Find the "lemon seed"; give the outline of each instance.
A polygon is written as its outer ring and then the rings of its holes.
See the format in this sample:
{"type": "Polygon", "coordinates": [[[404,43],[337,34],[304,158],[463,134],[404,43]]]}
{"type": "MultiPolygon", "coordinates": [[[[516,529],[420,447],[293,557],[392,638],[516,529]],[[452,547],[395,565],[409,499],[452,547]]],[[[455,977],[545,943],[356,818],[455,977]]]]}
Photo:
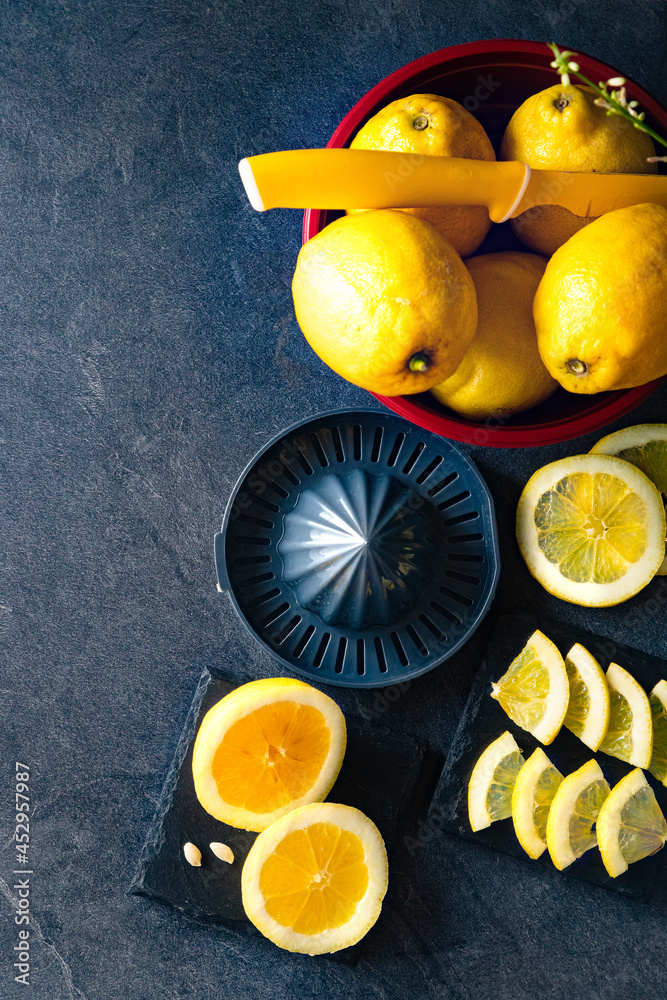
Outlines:
{"type": "Polygon", "coordinates": [[[229,864],[234,863],[234,853],[228,845],[218,842],[211,842],[209,846],[214,855],[221,860],[229,864]]]}
{"type": "Polygon", "coordinates": [[[186,859],[190,865],[197,867],[201,867],[201,851],[192,842],[187,842],[183,847],[183,851],[186,859]]]}

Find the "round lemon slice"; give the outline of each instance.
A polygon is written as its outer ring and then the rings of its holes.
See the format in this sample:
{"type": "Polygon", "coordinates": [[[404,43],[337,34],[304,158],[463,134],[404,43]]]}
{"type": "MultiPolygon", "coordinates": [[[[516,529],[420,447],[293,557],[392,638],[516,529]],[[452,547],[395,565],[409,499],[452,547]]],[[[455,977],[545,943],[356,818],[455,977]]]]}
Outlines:
{"type": "Polygon", "coordinates": [[[531,636],[523,649],[513,661],[498,682],[492,684],[491,696],[496,699],[513,722],[530,733],[544,745],[551,743],[561,728],[567,711],[569,698],[569,680],[563,659],[556,645],[537,629],[531,636]]]}
{"type": "Polygon", "coordinates": [[[574,772],[564,778],[557,789],[548,814],[546,833],[547,846],[552,860],[556,868],[563,870],[597,844],[596,833],[592,830],[603,802],[609,793],[609,786],[597,761],[591,760],[574,772]]]}
{"type": "Polygon", "coordinates": [[[299,806],[324,799],[333,786],[341,766],[346,746],[346,726],[341,710],[331,698],[310,685],[292,678],[271,678],[251,682],[237,688],[211,708],[202,721],[194,744],[192,767],[196,795],[203,808],[217,819],[235,827],[257,832],[263,830],[279,817],[299,806]]]}
{"type": "Polygon", "coordinates": [[[637,767],[617,783],[602,806],[597,821],[597,835],[603,862],[610,877],[616,877],[626,871],[629,865],[662,849],[667,839],[667,822],[641,769],[637,767]]]}
{"type": "Polygon", "coordinates": [[[524,763],[524,759],[514,737],[507,731],[486,748],[474,766],[468,786],[468,808],[471,827],[474,832],[487,828],[495,821],[507,818],[511,815],[512,793],[516,777],[524,763]]]}
{"type": "Polygon", "coordinates": [[[566,656],[565,665],[569,680],[570,690],[568,710],[563,724],[587,746],[594,751],[598,749],[607,732],[610,716],[610,699],[608,685],[603,671],[596,659],[582,645],[576,643],[566,656]]]}
{"type": "Polygon", "coordinates": [[[642,471],[622,459],[602,454],[571,456],[539,469],[526,484],[518,503],[516,529],[518,544],[530,572],[552,595],[575,604],[594,607],[615,605],[633,596],[653,578],[665,556],[665,511],[659,491],[642,471]]]}
{"type": "Polygon", "coordinates": [[[538,859],[547,847],[546,838],[547,819],[552,801],[560,784],[563,780],[563,776],[555,767],[541,748],[537,748],[524,764],[517,776],[512,794],[511,811],[516,835],[522,847],[532,859],[538,859]]]}
{"type": "MultiPolygon", "coordinates": [[[[604,437],[591,449],[591,453],[614,455],[636,466],[650,479],[661,493],[663,501],[667,509],[667,424],[642,424],[622,429],[604,437]]],[[[658,571],[659,576],[667,574],[667,553],[658,571]]]]}
{"type": "Polygon", "coordinates": [[[385,845],[376,825],[359,810],[345,805],[329,803],[314,803],[293,810],[275,822],[257,837],[246,858],[241,877],[243,906],[250,921],[276,945],[289,951],[313,955],[334,952],[357,943],[377,921],[388,884],[388,869],[385,845]]]}
{"type": "Polygon", "coordinates": [[[667,785],[667,680],[662,679],[655,686],[648,697],[652,715],[653,731],[653,749],[649,769],[652,774],[665,785],[667,785]]]}
{"type": "Polygon", "coordinates": [[[648,768],[651,760],[653,740],[652,716],[649,700],[644,690],[629,672],[617,664],[613,663],[608,668],[606,676],[610,697],[610,716],[608,730],[598,749],[612,756],[641,768],[648,768]]]}

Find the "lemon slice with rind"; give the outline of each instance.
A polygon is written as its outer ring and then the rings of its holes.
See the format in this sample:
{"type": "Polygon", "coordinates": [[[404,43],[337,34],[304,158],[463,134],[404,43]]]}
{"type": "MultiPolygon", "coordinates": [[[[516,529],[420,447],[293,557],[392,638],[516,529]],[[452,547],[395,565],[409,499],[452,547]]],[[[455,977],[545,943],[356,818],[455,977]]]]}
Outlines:
{"type": "Polygon", "coordinates": [[[193,750],[192,769],[196,796],[204,809],[217,819],[235,827],[258,832],[292,809],[325,798],[333,786],[341,766],[346,746],[346,724],[341,710],[329,696],[304,682],[291,678],[267,678],[242,685],[223,698],[207,712],[199,728],[193,750]]]}
{"type": "Polygon", "coordinates": [[[514,827],[519,842],[531,859],[538,859],[546,848],[546,829],[548,815],[552,801],[560,784],[563,780],[563,776],[555,767],[541,748],[537,748],[524,764],[517,776],[512,794],[511,810],[514,827]]]}
{"type": "Polygon", "coordinates": [[[597,837],[592,828],[596,821],[601,807],[609,792],[609,786],[597,761],[591,760],[563,779],[556,792],[547,818],[546,838],[550,856],[556,868],[563,870],[597,844],[597,837]]]}
{"type": "Polygon", "coordinates": [[[518,544],[530,572],[552,595],[575,604],[596,607],[615,605],[628,599],[642,589],[653,577],[664,559],[666,526],[665,511],[659,491],[643,472],[629,463],[608,455],[589,454],[569,457],[550,464],[537,471],[526,484],[518,503],[516,529],[518,544]]]}
{"type": "Polygon", "coordinates": [[[637,767],[617,783],[602,806],[597,823],[597,835],[603,862],[610,877],[616,877],[626,871],[629,865],[661,850],[667,840],[667,822],[641,769],[637,767]]]}
{"type": "MultiPolygon", "coordinates": [[[[667,424],[642,424],[622,429],[604,437],[591,449],[591,453],[613,455],[631,463],[641,470],[655,485],[662,495],[663,502],[667,509],[667,424]]],[[[659,576],[667,574],[667,553],[658,572],[659,576]]]]}
{"type": "Polygon", "coordinates": [[[648,768],[651,760],[653,740],[653,730],[650,703],[645,691],[627,670],[615,663],[610,663],[606,676],[610,697],[610,719],[606,735],[599,747],[603,752],[641,768],[648,768]]]}
{"type": "Polygon", "coordinates": [[[603,671],[596,659],[582,645],[576,643],[565,657],[565,665],[569,680],[570,694],[567,713],[563,724],[587,746],[594,751],[598,749],[606,734],[610,716],[610,699],[608,685],[603,671]]]}
{"type": "Polygon", "coordinates": [[[648,697],[652,715],[653,731],[653,745],[652,756],[648,770],[665,785],[667,785],[667,680],[662,679],[655,686],[648,697]]]}
{"type": "Polygon", "coordinates": [[[512,792],[517,775],[525,761],[513,736],[507,731],[485,749],[473,768],[468,787],[468,808],[471,827],[474,832],[487,828],[491,823],[511,816],[512,792]]]}
{"type": "Polygon", "coordinates": [[[496,699],[513,722],[533,735],[537,740],[546,745],[552,742],[562,726],[568,707],[569,693],[569,682],[563,659],[558,649],[552,641],[537,629],[528,640],[524,648],[512,662],[506,672],[497,683],[493,683],[491,696],[496,699]]]}
{"type": "Polygon", "coordinates": [[[283,816],[258,835],[243,865],[241,880],[243,906],[249,919],[268,939],[287,951],[313,955],[334,952],[353,945],[363,937],[379,917],[388,882],[387,854],[383,840],[375,824],[359,810],[350,806],[326,802],[305,805],[283,816]]]}

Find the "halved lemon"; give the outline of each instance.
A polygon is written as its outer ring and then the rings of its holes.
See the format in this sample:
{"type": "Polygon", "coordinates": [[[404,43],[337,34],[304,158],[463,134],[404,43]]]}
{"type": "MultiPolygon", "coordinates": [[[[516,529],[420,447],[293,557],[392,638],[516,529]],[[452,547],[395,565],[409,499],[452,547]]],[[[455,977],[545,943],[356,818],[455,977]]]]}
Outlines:
{"type": "Polygon", "coordinates": [[[512,803],[512,792],[516,778],[525,761],[513,736],[507,731],[486,748],[474,766],[468,785],[468,809],[471,828],[475,832],[486,828],[496,821],[507,818],[511,815],[512,803]]]}
{"type": "Polygon", "coordinates": [[[610,716],[610,699],[607,681],[601,667],[597,661],[583,645],[576,643],[565,657],[565,665],[569,680],[570,694],[568,710],[563,724],[587,746],[594,751],[598,749],[607,732],[610,716]]]}
{"type": "Polygon", "coordinates": [[[512,662],[506,672],[492,687],[491,696],[496,699],[513,722],[530,733],[544,745],[551,743],[561,728],[568,708],[569,692],[569,680],[563,659],[556,645],[537,629],[528,640],[524,648],[512,662]]]}
{"type": "Polygon", "coordinates": [[[665,511],[660,494],[655,486],[638,468],[618,458],[602,454],[589,454],[569,457],[552,463],[538,470],[527,483],[519,499],[516,527],[518,544],[530,572],[552,595],[575,604],[596,607],[614,605],[626,600],[642,589],[653,578],[665,556],[665,511]]]}
{"type": "Polygon", "coordinates": [[[546,839],[551,858],[556,868],[563,870],[597,844],[597,837],[592,828],[596,821],[601,807],[609,792],[609,786],[597,761],[591,760],[565,778],[560,784],[553,799],[547,820],[546,839]]]}
{"type": "Polygon", "coordinates": [[[310,685],[292,678],[272,678],[250,682],[236,689],[211,708],[202,721],[194,745],[192,766],[196,795],[203,808],[216,818],[232,826],[252,831],[261,831],[282,815],[299,806],[324,799],[333,786],[341,766],[346,746],[346,726],[341,710],[331,698],[310,685]]]}
{"type": "Polygon", "coordinates": [[[599,749],[612,756],[641,768],[648,768],[651,760],[653,740],[653,732],[651,710],[648,698],[644,690],[630,673],[616,663],[610,663],[606,676],[610,697],[610,717],[608,729],[599,749]]]}
{"type": "MultiPolygon", "coordinates": [[[[641,470],[654,484],[661,493],[664,505],[667,509],[667,424],[643,424],[622,429],[604,437],[591,449],[591,453],[613,455],[631,463],[641,470]]],[[[657,572],[660,576],[667,574],[667,554],[657,572]]]]}
{"type": "Polygon", "coordinates": [[[667,785],[667,680],[662,679],[654,687],[648,697],[652,715],[653,731],[653,750],[648,770],[665,785],[667,785]]]}
{"type": "Polygon", "coordinates": [[[637,767],[617,783],[602,806],[597,821],[597,836],[603,862],[609,875],[615,877],[626,871],[629,865],[662,849],[667,839],[667,822],[641,769],[637,767]]]}
{"type": "Polygon", "coordinates": [[[248,854],[242,870],[242,900],[247,917],[273,943],[289,951],[313,955],[332,952],[351,946],[361,939],[378,919],[388,883],[387,855],[383,840],[375,824],[359,810],[345,805],[329,803],[314,803],[293,810],[259,834],[248,854]]]}
{"type": "Polygon", "coordinates": [[[552,763],[541,748],[537,748],[524,764],[517,776],[512,794],[511,811],[516,835],[522,847],[532,859],[538,859],[547,847],[546,838],[547,819],[552,801],[560,784],[564,777],[552,763]]]}

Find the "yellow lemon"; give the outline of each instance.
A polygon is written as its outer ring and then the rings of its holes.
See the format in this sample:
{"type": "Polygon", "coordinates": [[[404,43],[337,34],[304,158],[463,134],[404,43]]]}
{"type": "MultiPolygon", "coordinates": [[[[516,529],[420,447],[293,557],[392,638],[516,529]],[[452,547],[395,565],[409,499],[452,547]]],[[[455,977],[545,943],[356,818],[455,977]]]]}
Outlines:
{"type": "MultiPolygon", "coordinates": [[[[351,143],[351,148],[446,156],[495,161],[495,153],[484,128],[464,107],[453,100],[430,94],[418,94],[396,100],[380,111],[363,126],[351,143]]],[[[434,225],[439,232],[449,240],[462,258],[471,255],[481,243],[490,227],[489,211],[483,206],[436,206],[425,208],[411,208],[403,210],[434,225]]]]}
{"type": "Polygon", "coordinates": [[[665,512],[659,492],[646,476],[630,463],[611,456],[590,454],[565,458],[542,467],[533,475],[524,488],[517,509],[516,533],[520,550],[531,574],[553,595],[572,603],[592,607],[610,606],[627,600],[650,582],[664,558],[665,512]]]}
{"type": "Polygon", "coordinates": [[[597,834],[593,828],[601,808],[609,793],[609,786],[597,761],[591,760],[577,770],[566,776],[558,786],[549,810],[546,827],[546,843],[552,860],[557,870],[563,870],[589,850],[597,845],[597,834]]]}
{"type": "Polygon", "coordinates": [[[570,692],[568,676],[562,656],[553,642],[538,629],[530,637],[522,650],[514,659],[503,676],[496,682],[492,683],[491,697],[497,700],[513,722],[530,733],[543,744],[548,745],[554,740],[561,728],[567,712],[570,692]]]}
{"type": "Polygon", "coordinates": [[[608,668],[606,677],[610,696],[610,715],[607,732],[599,747],[601,751],[641,768],[648,768],[652,759],[653,739],[652,708],[645,691],[628,671],[616,663],[611,663],[608,668]]]}
{"type": "Polygon", "coordinates": [[[334,952],[354,944],[363,937],[378,918],[388,882],[387,854],[381,835],[372,821],[357,809],[344,805],[328,803],[315,803],[294,810],[260,833],[247,856],[242,873],[242,900],[248,919],[272,942],[285,950],[312,955],[334,952]]]}
{"type": "Polygon", "coordinates": [[[667,266],[667,207],[651,204],[644,204],[609,212],[573,236],[549,261],[534,300],[534,314],[540,355],[551,375],[568,391],[576,393],[593,393],[642,385],[667,373],[667,266]]]}
{"type": "Polygon", "coordinates": [[[454,248],[430,225],[401,211],[381,210],[346,216],[333,222],[301,248],[292,287],[296,317],[307,340],[323,361],[346,380],[378,394],[393,395],[423,392],[450,376],[459,364],[476,332],[477,306],[473,281],[454,248]]]}
{"type": "Polygon", "coordinates": [[[641,769],[637,767],[617,783],[601,806],[597,820],[597,839],[605,867],[610,877],[616,877],[625,872],[630,864],[656,853],[663,848],[667,840],[667,822],[641,769]]]}
{"type": "MultiPolygon", "coordinates": [[[[592,453],[614,455],[637,466],[656,486],[662,495],[663,502],[667,511],[667,424],[643,424],[625,428],[607,435],[595,444],[591,450],[592,453]]],[[[657,571],[659,575],[667,575],[667,542],[666,555],[661,566],[657,571]]]]}
{"type": "Polygon", "coordinates": [[[652,717],[653,739],[652,755],[648,769],[665,785],[667,785],[667,680],[661,679],[654,687],[649,696],[649,701],[652,717]]]}
{"type": "Polygon", "coordinates": [[[547,847],[546,836],[547,819],[553,799],[559,786],[563,780],[563,776],[555,767],[541,748],[537,748],[522,767],[517,776],[512,793],[511,812],[516,835],[522,847],[533,860],[539,858],[547,847]]]}
{"type": "Polygon", "coordinates": [[[513,736],[507,730],[486,748],[475,763],[468,785],[468,812],[471,829],[475,832],[487,828],[494,822],[510,817],[512,813],[512,793],[516,779],[525,762],[520,750],[513,736]]]}
{"type": "Polygon", "coordinates": [[[192,767],[196,795],[203,808],[216,818],[232,826],[252,831],[262,831],[281,816],[302,805],[324,799],[333,786],[341,766],[346,746],[346,725],[341,710],[331,698],[310,685],[292,678],[272,678],[243,684],[214,705],[204,717],[195,740],[192,767]]]}
{"type": "MultiPolygon", "coordinates": [[[[597,96],[590,88],[559,83],[528,98],[513,115],[504,134],[499,157],[504,160],[521,160],[531,167],[571,172],[630,173],[655,173],[658,167],[646,161],[655,151],[651,138],[620,115],[607,115],[605,110],[594,103],[597,96]]],[[[513,221],[511,226],[524,243],[538,252],[549,256],[576,232],[591,223],[592,219],[579,217],[559,206],[536,206],[513,221]]]]}
{"type": "Polygon", "coordinates": [[[591,750],[596,751],[606,736],[610,720],[610,695],[607,680],[598,662],[586,648],[577,642],[570,650],[565,660],[570,688],[570,694],[567,713],[563,725],[576,735],[591,750]]]}
{"type": "Polygon", "coordinates": [[[454,374],[431,390],[439,401],[464,416],[479,420],[489,417],[506,418],[536,405],[549,397],[559,386],[547,371],[539,355],[533,316],[533,299],[547,263],[545,258],[532,254],[516,252],[500,252],[471,258],[466,265],[475,285],[478,307],[478,323],[474,340],[454,374]]]}

